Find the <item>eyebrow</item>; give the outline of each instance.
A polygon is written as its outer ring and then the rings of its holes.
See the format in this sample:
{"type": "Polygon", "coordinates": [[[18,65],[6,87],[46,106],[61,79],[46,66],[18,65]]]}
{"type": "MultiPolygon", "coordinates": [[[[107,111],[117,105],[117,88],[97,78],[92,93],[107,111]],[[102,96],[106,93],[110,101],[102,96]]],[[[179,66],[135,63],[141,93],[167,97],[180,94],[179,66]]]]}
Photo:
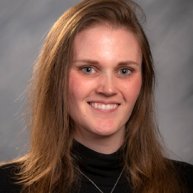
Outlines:
{"type": "Polygon", "coordinates": [[[81,63],[94,64],[101,64],[97,61],[88,59],[83,59],[81,60],[75,60],[71,62],[74,63],[81,63]]]}
{"type": "MultiPolygon", "coordinates": [[[[97,61],[88,59],[83,59],[79,60],[75,60],[71,62],[74,63],[83,63],[96,65],[100,65],[101,64],[97,61]]],[[[122,61],[118,63],[118,66],[122,66],[131,65],[140,66],[140,63],[136,63],[138,62],[127,60],[129,61],[122,61]]]]}

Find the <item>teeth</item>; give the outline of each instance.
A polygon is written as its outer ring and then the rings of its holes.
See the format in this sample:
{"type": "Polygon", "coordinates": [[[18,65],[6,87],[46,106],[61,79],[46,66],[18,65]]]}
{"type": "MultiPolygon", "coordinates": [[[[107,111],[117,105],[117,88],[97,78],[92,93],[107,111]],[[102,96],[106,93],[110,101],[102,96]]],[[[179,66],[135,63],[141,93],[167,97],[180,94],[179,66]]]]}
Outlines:
{"type": "Polygon", "coordinates": [[[113,110],[117,108],[118,104],[109,104],[95,103],[90,103],[90,105],[96,109],[105,110],[113,110]]]}

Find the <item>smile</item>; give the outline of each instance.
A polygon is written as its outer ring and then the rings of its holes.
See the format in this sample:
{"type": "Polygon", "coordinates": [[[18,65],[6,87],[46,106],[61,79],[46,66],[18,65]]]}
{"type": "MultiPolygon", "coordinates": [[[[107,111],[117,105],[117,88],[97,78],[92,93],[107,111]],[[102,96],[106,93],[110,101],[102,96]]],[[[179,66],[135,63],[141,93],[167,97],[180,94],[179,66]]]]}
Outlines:
{"type": "Polygon", "coordinates": [[[96,109],[106,111],[114,110],[120,105],[118,104],[107,104],[94,102],[90,102],[89,105],[96,109]]]}

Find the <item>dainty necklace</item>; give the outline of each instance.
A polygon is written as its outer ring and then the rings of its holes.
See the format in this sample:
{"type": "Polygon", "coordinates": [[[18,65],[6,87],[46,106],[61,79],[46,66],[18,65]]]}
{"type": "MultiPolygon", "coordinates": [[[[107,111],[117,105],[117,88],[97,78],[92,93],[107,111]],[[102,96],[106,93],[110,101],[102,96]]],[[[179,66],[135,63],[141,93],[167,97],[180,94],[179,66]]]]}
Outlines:
{"type": "MultiPolygon", "coordinates": [[[[78,169],[81,174],[91,183],[92,183],[95,188],[101,193],[105,193],[97,186],[97,184],[92,180],[84,173],[79,169],[78,169]]],[[[123,168],[117,179],[110,192],[111,193],[113,193],[115,189],[115,188],[117,185],[122,175],[123,171],[123,168]]]]}

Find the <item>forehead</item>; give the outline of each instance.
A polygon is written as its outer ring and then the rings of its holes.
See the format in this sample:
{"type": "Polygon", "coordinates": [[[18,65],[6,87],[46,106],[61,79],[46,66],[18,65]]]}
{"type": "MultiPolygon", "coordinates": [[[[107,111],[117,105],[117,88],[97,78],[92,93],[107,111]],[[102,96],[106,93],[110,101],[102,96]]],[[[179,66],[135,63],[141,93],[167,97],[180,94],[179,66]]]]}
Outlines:
{"type": "Polygon", "coordinates": [[[107,24],[98,24],[85,29],[79,32],[75,37],[73,44],[73,57],[76,58],[88,57],[88,59],[90,59],[89,57],[95,58],[100,60],[107,59],[107,57],[111,58],[112,60],[117,59],[115,60],[122,59],[128,59],[130,58],[135,60],[139,60],[141,53],[141,48],[138,40],[136,36],[132,31],[125,27],[119,26],[114,26],[107,24]]]}
{"type": "Polygon", "coordinates": [[[135,35],[135,36],[137,40],[138,38],[139,44],[141,40],[140,40],[142,36],[142,40],[143,39],[143,35],[139,29],[135,26],[132,24],[126,23],[125,25],[124,23],[122,24],[118,22],[114,21],[102,21],[98,20],[100,21],[94,21],[92,22],[79,27],[78,32],[76,35],[82,32],[93,28],[102,27],[107,27],[105,28],[114,30],[119,29],[123,29],[132,33],[135,35]]]}
{"type": "Polygon", "coordinates": [[[98,29],[103,28],[105,28],[111,30],[116,30],[121,29],[127,31],[131,33],[133,33],[133,36],[134,34],[136,38],[139,42],[140,44],[140,39],[137,34],[138,34],[136,29],[134,29],[134,27],[127,25],[129,26],[127,26],[123,24],[113,22],[105,21],[95,21],[88,24],[84,24],[86,25],[80,27],[78,30],[77,35],[76,33],[75,37],[81,33],[85,32],[86,31],[91,31],[93,29],[100,28],[98,29]]]}
{"type": "MultiPolygon", "coordinates": [[[[97,34],[99,34],[105,31],[124,31],[133,36],[138,43],[140,47],[142,47],[141,42],[141,35],[138,35],[137,30],[133,27],[115,23],[111,23],[107,21],[108,22],[102,21],[100,22],[94,22],[90,24],[87,25],[87,23],[85,26],[81,27],[80,28],[76,34],[72,43],[73,43],[73,46],[77,38],[77,36],[81,36],[84,37],[83,33],[86,36],[91,33],[94,33],[95,31],[95,36],[92,38],[95,38],[97,34]]],[[[120,38],[121,40],[121,37],[120,38]]]]}

